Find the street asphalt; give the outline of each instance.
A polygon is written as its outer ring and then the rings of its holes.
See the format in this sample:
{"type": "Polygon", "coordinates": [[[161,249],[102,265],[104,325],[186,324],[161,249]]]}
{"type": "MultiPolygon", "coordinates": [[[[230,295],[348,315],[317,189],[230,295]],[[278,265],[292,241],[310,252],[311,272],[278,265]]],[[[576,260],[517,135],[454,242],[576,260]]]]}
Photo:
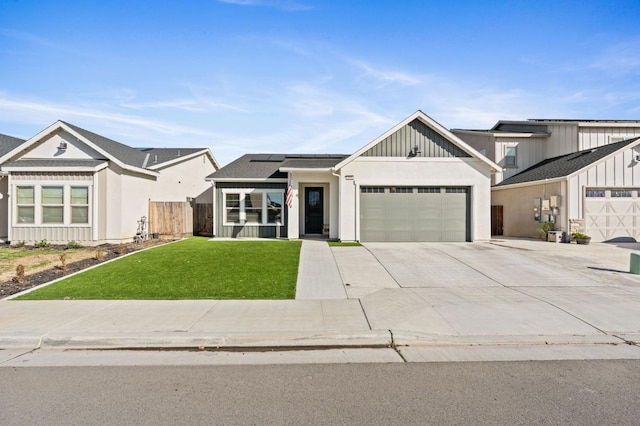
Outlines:
{"type": "Polygon", "coordinates": [[[298,349],[313,350],[383,348],[398,352],[404,361],[554,359],[640,359],[640,276],[629,273],[630,253],[640,252],[640,244],[595,243],[583,245],[544,242],[539,240],[502,238],[488,242],[462,243],[367,243],[360,247],[330,247],[323,241],[304,239],[296,300],[104,301],[59,300],[55,301],[0,301],[0,364],[22,352],[37,349],[174,349],[199,348],[269,350],[298,349]]]}

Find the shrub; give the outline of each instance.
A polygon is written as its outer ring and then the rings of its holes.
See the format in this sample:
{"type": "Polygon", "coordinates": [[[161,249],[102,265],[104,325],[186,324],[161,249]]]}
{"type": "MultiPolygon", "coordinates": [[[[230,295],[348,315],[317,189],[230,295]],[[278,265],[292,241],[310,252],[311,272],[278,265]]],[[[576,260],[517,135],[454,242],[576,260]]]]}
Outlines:
{"type": "Polygon", "coordinates": [[[20,283],[24,283],[25,281],[25,270],[23,265],[19,264],[16,268],[16,274],[12,279],[12,281],[20,283]]]}
{"type": "Polygon", "coordinates": [[[25,247],[26,243],[23,239],[22,241],[19,241],[14,244],[13,245],[14,248],[20,248],[25,247]]]}
{"type": "Polygon", "coordinates": [[[572,237],[576,239],[586,239],[590,238],[590,236],[586,234],[579,232],[574,232],[573,234],[572,232],[572,237]]]}
{"type": "Polygon", "coordinates": [[[50,246],[50,243],[45,239],[44,239],[40,241],[35,243],[34,246],[40,248],[46,248],[50,246]]]}
{"type": "Polygon", "coordinates": [[[104,260],[105,256],[106,253],[104,251],[97,249],[94,255],[94,259],[100,262],[104,260]]]}
{"type": "Polygon", "coordinates": [[[67,249],[76,249],[84,247],[80,244],[72,240],[67,243],[65,247],[67,249]]]}
{"type": "Polygon", "coordinates": [[[65,255],[64,253],[59,256],[61,263],[60,269],[66,272],[67,271],[66,254],[65,255]]]}

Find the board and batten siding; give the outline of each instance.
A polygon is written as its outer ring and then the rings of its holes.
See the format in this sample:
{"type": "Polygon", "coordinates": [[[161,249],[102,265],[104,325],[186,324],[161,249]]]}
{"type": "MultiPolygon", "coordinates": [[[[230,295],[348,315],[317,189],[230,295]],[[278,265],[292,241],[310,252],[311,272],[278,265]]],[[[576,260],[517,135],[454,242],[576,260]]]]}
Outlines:
{"type": "Polygon", "coordinates": [[[577,124],[551,124],[546,128],[550,135],[547,141],[546,154],[545,158],[551,158],[579,151],[578,138],[578,128],[577,124]]]}
{"type": "Polygon", "coordinates": [[[470,157],[470,155],[429,127],[420,121],[416,119],[378,143],[362,154],[365,157],[409,157],[412,150],[417,146],[419,152],[414,157],[470,157]]]}
{"type": "Polygon", "coordinates": [[[498,137],[496,140],[496,163],[503,167],[502,173],[496,173],[494,180],[496,183],[511,177],[544,160],[546,153],[547,142],[546,138],[504,138],[498,137]],[[516,147],[516,157],[517,167],[506,167],[505,160],[506,149],[509,147],[516,147]]]}
{"type": "Polygon", "coordinates": [[[282,226],[268,225],[257,226],[255,225],[224,225],[223,221],[224,215],[224,198],[223,189],[274,189],[286,191],[287,185],[284,183],[239,182],[235,183],[225,182],[218,182],[216,185],[216,198],[215,202],[216,216],[216,237],[237,238],[235,237],[248,238],[274,238],[279,237],[283,238],[287,237],[288,208],[284,205],[284,219],[282,226]]]}
{"type": "MultiPolygon", "coordinates": [[[[16,226],[12,224],[11,229],[11,239],[14,241],[25,241],[32,242],[45,240],[51,243],[62,244],[72,241],[87,243],[93,241],[91,225],[75,225],[71,226],[59,225],[22,225],[16,226]]],[[[58,172],[54,173],[40,172],[12,172],[11,177],[11,182],[12,186],[25,185],[34,185],[45,184],[48,182],[58,185],[66,185],[81,184],[91,185],[93,182],[93,173],[89,172],[58,172]]],[[[93,198],[90,190],[90,205],[93,204],[93,198]]]]}
{"type": "Polygon", "coordinates": [[[579,150],[582,150],[594,148],[622,140],[629,139],[640,136],[640,127],[609,127],[605,128],[595,127],[581,127],[579,134],[579,150]]]}

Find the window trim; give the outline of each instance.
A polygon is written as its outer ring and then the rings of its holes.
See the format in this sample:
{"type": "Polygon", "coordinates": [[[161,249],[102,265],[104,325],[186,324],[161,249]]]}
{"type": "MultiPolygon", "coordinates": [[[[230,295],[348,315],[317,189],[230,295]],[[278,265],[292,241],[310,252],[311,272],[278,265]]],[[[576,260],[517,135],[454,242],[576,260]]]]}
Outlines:
{"type": "Polygon", "coordinates": [[[505,146],[504,155],[504,167],[507,168],[517,168],[517,160],[518,156],[517,149],[517,145],[507,145],[505,146]],[[510,149],[514,149],[513,150],[514,155],[508,155],[510,149]],[[509,164],[509,158],[513,158],[513,164],[509,164]]]}
{"type": "Polygon", "coordinates": [[[223,226],[284,226],[285,202],[285,188],[222,188],[222,195],[223,215],[222,222],[223,226]],[[261,215],[261,221],[247,221],[246,200],[249,194],[260,194],[261,198],[261,210],[259,214],[261,215]],[[276,194],[280,195],[282,202],[280,206],[280,222],[269,222],[269,208],[267,200],[267,194],[276,194]],[[229,222],[227,216],[227,194],[239,194],[239,222],[229,222]]]}
{"type": "Polygon", "coordinates": [[[36,220],[36,190],[34,185],[16,185],[15,188],[16,199],[15,216],[15,223],[22,225],[31,225],[35,224],[36,220]],[[32,195],[32,203],[27,204],[19,202],[18,190],[21,188],[31,188],[33,192],[32,195]],[[21,207],[30,208],[32,209],[32,221],[28,222],[20,222],[19,220],[20,216],[19,212],[21,207]]]}

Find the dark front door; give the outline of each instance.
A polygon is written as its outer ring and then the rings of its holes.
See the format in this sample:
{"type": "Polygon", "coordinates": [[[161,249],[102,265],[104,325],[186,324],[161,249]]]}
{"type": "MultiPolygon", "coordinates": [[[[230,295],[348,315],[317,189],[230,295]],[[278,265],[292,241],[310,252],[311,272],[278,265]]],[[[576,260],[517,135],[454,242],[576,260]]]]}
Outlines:
{"type": "Polygon", "coordinates": [[[307,187],[305,190],[305,234],[321,234],[323,226],[323,187],[307,187]]]}

